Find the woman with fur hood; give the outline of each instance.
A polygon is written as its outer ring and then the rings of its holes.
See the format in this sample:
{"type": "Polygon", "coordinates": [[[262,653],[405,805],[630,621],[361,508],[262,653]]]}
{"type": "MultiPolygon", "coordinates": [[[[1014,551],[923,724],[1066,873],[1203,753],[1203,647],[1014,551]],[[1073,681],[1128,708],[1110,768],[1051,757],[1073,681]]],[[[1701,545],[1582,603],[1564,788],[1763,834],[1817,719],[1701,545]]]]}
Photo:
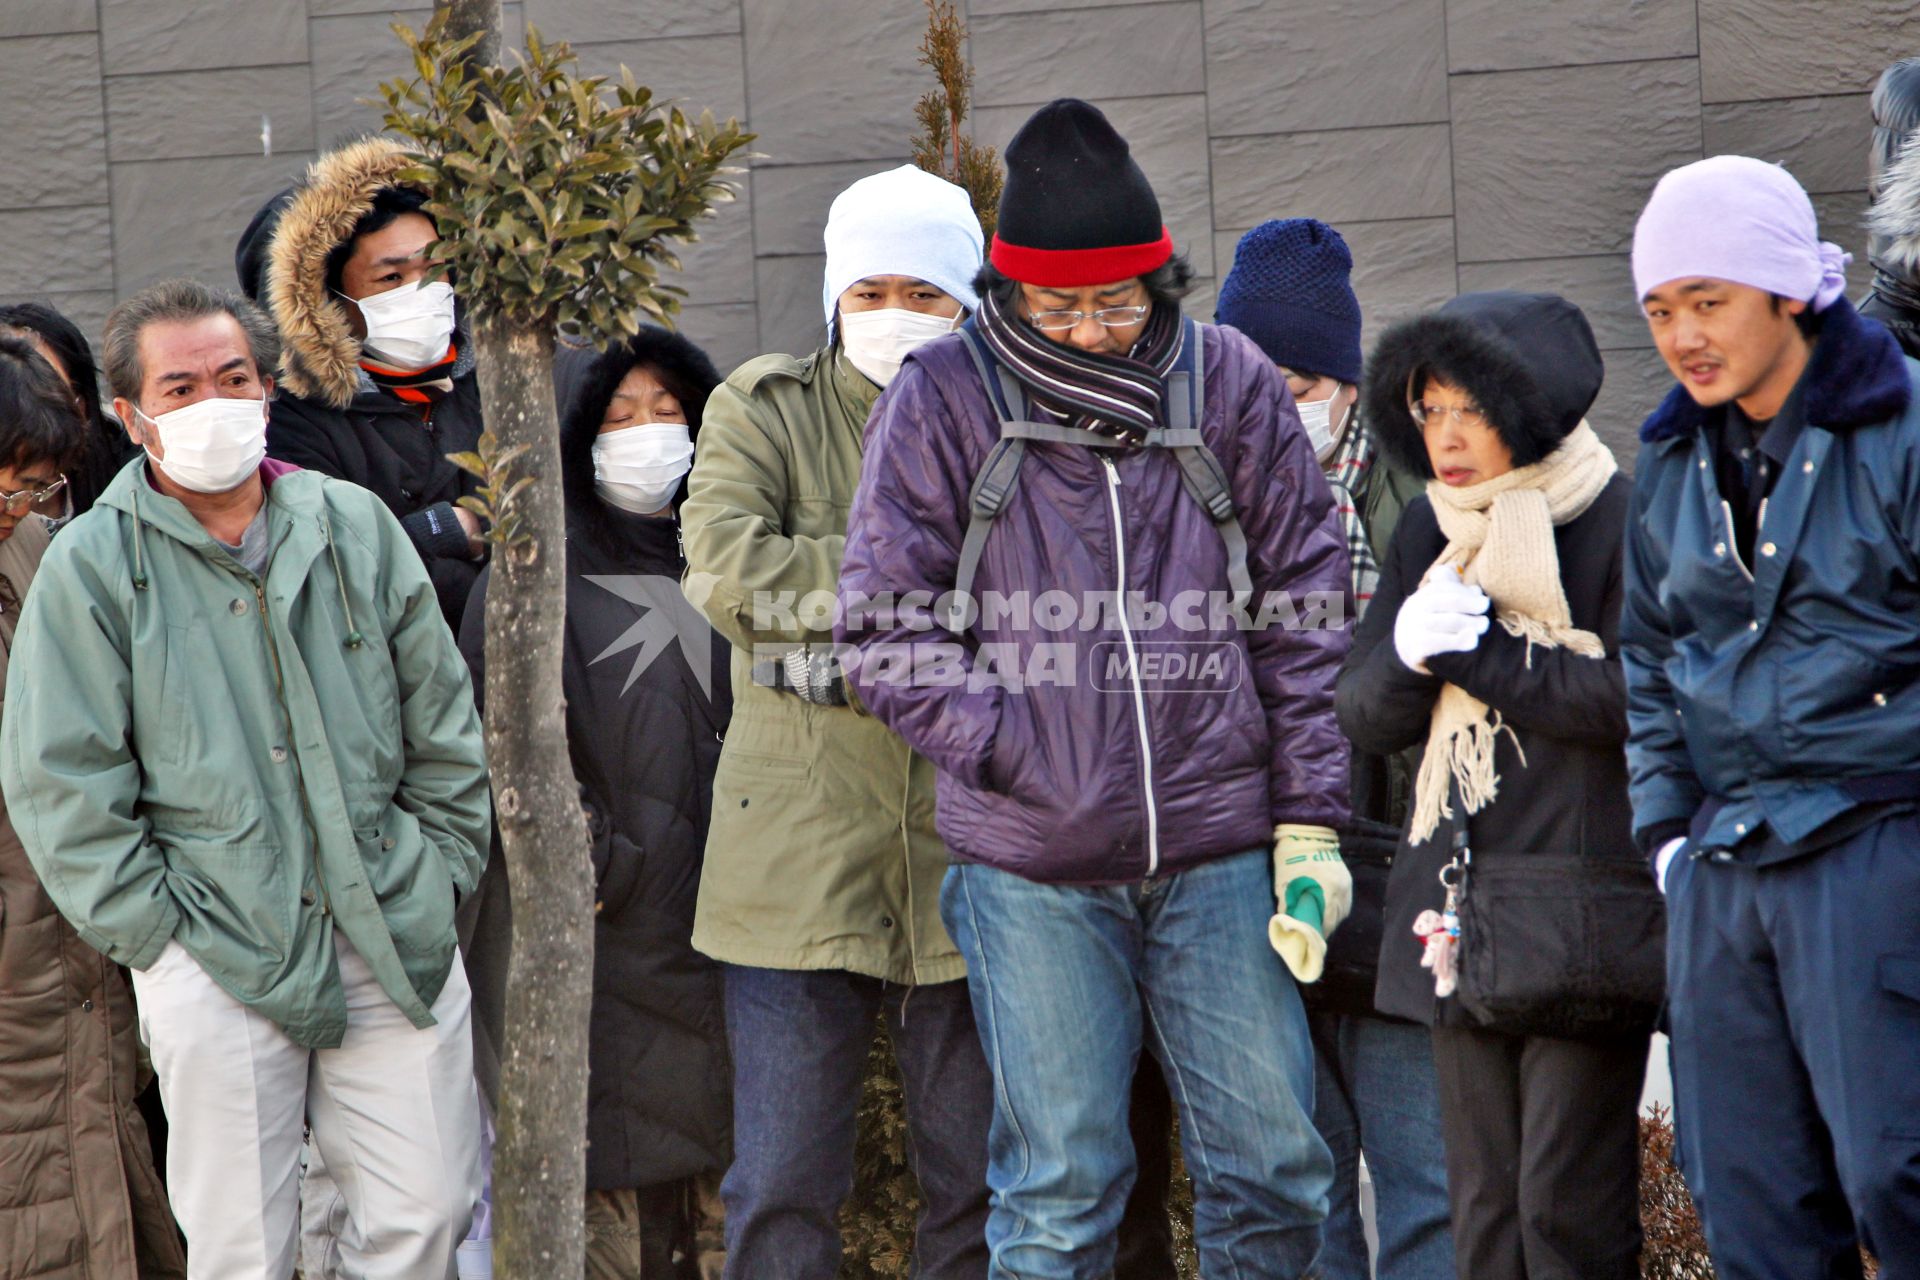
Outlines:
{"type": "Polygon", "coordinates": [[[1443,908],[1442,871],[1458,854],[1455,831],[1469,829],[1473,866],[1552,853],[1636,864],[1624,760],[1625,690],[1618,643],[1628,482],[1584,418],[1602,382],[1602,358],[1580,309],[1548,294],[1468,294],[1386,332],[1366,366],[1362,411],[1391,460],[1429,483],[1404,512],[1337,688],[1339,723],[1359,749],[1386,755],[1425,743],[1408,824],[1390,878],[1375,1003],[1382,1012],[1433,1026],[1458,1274],[1478,1280],[1627,1280],[1638,1275],[1636,1111],[1648,1048],[1647,1033],[1574,1040],[1522,1033],[1472,1017],[1425,963],[1416,921],[1443,908]]]}
{"type": "Polygon", "coordinates": [[[425,283],[425,250],[438,234],[424,210],[425,192],[396,181],[408,162],[400,142],[370,136],[317,159],[300,185],[275,197],[254,216],[235,253],[242,289],[270,312],[282,338],[283,358],[268,430],[268,454],[279,460],[353,482],[375,493],[399,519],[427,566],[449,626],[457,627],[484,554],[479,519],[455,504],[479,483],[447,460],[447,455],[473,449],[483,428],[472,346],[457,320],[453,292],[446,282],[425,283]]]}
{"type": "MultiPolygon", "coordinates": [[[[565,351],[560,372],[562,476],[567,518],[564,683],[570,756],[589,818],[597,890],[588,1126],[588,1276],[608,1280],[650,1280],[687,1275],[670,1260],[678,1252],[690,1263],[719,1246],[703,1237],[703,1211],[731,1153],[730,1071],[718,964],[693,950],[690,938],[712,806],[712,784],[732,709],[728,646],[682,594],[678,512],[705,404],[720,377],[706,356],[685,338],[649,327],[606,352],[565,351]]],[[[496,857],[481,888],[481,925],[469,950],[469,966],[503,979],[507,937],[504,864],[496,857]]],[[[489,573],[481,573],[459,633],[478,690],[484,688],[484,616],[489,573]]],[[[476,1010],[496,1008],[504,990],[484,977],[476,981],[476,1010]]]]}

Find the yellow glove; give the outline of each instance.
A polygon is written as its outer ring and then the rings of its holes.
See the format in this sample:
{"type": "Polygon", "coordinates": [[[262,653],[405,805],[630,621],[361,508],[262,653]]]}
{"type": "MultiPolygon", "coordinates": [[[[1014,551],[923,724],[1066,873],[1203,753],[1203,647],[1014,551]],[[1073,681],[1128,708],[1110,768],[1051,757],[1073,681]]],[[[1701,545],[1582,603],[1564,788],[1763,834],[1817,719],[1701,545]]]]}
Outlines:
{"type": "Polygon", "coordinates": [[[1282,823],[1275,828],[1274,871],[1278,911],[1269,922],[1269,941],[1300,983],[1315,983],[1323,971],[1327,938],[1349,914],[1352,900],[1352,878],[1339,852],[1337,832],[1328,827],[1282,823]]]}

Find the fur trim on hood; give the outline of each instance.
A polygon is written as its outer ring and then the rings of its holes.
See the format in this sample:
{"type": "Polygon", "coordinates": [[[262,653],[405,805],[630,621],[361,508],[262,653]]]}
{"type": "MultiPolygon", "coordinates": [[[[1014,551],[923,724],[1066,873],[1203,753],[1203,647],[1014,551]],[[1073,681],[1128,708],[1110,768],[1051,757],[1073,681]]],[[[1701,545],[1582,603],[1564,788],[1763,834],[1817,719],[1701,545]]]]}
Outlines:
{"type": "Polygon", "coordinates": [[[1485,411],[1492,426],[1511,451],[1514,467],[1526,466],[1544,459],[1584,418],[1600,389],[1604,368],[1591,327],[1578,307],[1556,295],[1492,292],[1460,295],[1433,313],[1395,324],[1382,334],[1365,366],[1361,413],[1393,466],[1414,476],[1432,480],[1433,472],[1423,433],[1408,407],[1409,380],[1423,369],[1467,391],[1485,411]]]}
{"type": "Polygon", "coordinates": [[[381,190],[399,185],[395,178],[409,164],[405,147],[393,139],[373,135],[350,143],[316,160],[270,227],[265,286],[266,304],[283,340],[280,385],[291,394],[341,408],[349,406],[362,385],[361,344],[352,333],[345,311],[328,296],[326,266],[329,254],[346,239],[381,190]]]}
{"type": "Polygon", "coordinates": [[[1869,214],[1868,225],[1873,237],[1871,256],[1875,267],[1911,282],[1920,283],[1920,130],[1909,136],[1898,157],[1883,175],[1880,193],[1869,214]]]}

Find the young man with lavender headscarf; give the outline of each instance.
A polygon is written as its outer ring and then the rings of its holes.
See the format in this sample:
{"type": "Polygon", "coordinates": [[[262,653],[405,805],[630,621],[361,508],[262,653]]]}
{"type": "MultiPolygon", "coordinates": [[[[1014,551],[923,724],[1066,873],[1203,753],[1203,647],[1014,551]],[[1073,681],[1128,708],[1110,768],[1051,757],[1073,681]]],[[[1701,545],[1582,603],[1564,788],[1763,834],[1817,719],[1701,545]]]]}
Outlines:
{"type": "Polygon", "coordinates": [[[1721,1277],[1860,1276],[1859,1245],[1878,1255],[1889,1280],[1920,1275],[1920,832],[1920,531],[1920,370],[1882,326],[1861,319],[1844,297],[1846,253],[1820,239],[1808,195],[1782,167],[1725,155],[1674,170],[1659,182],[1636,228],[1634,282],[1658,348],[1680,384],[1644,425],[1627,546],[1622,648],[1629,689],[1630,755],[1635,831],[1668,895],[1672,1055],[1682,1162],[1721,1277]]]}

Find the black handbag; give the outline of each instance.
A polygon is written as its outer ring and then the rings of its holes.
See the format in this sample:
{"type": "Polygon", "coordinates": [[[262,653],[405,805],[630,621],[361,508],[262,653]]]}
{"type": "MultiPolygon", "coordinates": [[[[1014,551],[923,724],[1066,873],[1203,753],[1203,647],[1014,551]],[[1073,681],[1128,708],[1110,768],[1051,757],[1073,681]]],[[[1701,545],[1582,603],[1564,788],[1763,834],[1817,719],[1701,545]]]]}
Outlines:
{"type": "Polygon", "coordinates": [[[1339,829],[1340,852],[1354,882],[1350,913],[1329,938],[1322,976],[1317,982],[1300,986],[1301,994],[1309,1008],[1329,1013],[1375,1015],[1375,983],[1385,924],[1386,889],[1401,833],[1397,827],[1356,817],[1339,829]]]}
{"type": "Polygon", "coordinates": [[[1510,1034],[1586,1040],[1652,1032],[1665,995],[1665,901],[1642,862],[1527,853],[1474,858],[1467,837],[1465,811],[1457,797],[1452,872],[1459,922],[1456,1003],[1485,1029],[1510,1034]]]}

